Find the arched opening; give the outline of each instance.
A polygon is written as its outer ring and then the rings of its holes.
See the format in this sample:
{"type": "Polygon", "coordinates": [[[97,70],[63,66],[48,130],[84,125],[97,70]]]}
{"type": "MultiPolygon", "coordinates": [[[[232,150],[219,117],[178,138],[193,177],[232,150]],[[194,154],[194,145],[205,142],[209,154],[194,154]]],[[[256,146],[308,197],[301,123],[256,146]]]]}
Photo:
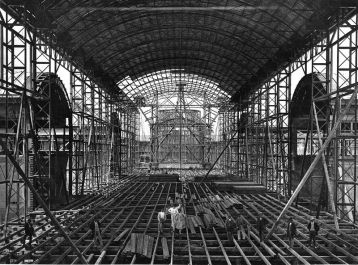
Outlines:
{"type": "Polygon", "coordinates": [[[222,104],[229,101],[230,97],[220,86],[221,85],[207,77],[187,72],[183,69],[167,69],[148,74],[134,80],[128,77],[119,82],[118,86],[138,105],[141,112],[141,123],[146,122],[146,127],[141,130],[139,152],[139,168],[149,170],[158,170],[166,172],[172,170],[177,171],[207,168],[216,157],[209,151],[217,138],[217,133],[216,127],[219,114],[219,109],[222,104]],[[148,157],[150,157],[150,165],[145,165],[148,157]]]}
{"type": "MultiPolygon", "coordinates": [[[[31,126],[35,131],[37,136],[33,138],[34,153],[31,158],[32,168],[34,179],[34,186],[46,201],[51,205],[53,210],[69,202],[69,192],[68,187],[70,182],[67,167],[69,157],[70,135],[70,121],[72,113],[67,93],[63,83],[57,75],[52,73],[44,73],[38,79],[38,83],[36,84],[35,91],[39,96],[31,99],[34,120],[31,126]]],[[[33,207],[38,207],[38,202],[34,201],[33,207]]]]}
{"type": "MultiPolygon", "coordinates": [[[[319,133],[322,138],[327,135],[328,125],[328,121],[330,114],[330,109],[329,102],[325,96],[327,92],[323,75],[319,73],[311,73],[304,76],[298,84],[293,95],[289,113],[290,126],[291,162],[292,168],[291,181],[292,189],[295,189],[315,157],[320,147],[319,142],[319,133]]],[[[312,173],[309,181],[307,181],[300,193],[299,200],[314,208],[319,205],[325,207],[327,206],[327,190],[324,176],[323,165],[320,161],[312,173]]]]}

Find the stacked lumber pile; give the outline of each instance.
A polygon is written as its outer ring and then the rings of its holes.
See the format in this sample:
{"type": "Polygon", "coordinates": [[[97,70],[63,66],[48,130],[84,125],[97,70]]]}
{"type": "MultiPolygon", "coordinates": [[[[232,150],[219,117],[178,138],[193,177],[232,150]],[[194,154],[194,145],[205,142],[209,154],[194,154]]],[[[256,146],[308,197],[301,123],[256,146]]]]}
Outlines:
{"type": "MultiPolygon", "coordinates": [[[[194,227],[196,227],[200,226],[204,228],[210,228],[214,226],[225,227],[225,226],[221,219],[215,216],[215,214],[208,208],[204,206],[200,205],[195,205],[194,208],[196,215],[197,216],[188,216],[188,225],[190,230],[190,222],[192,222],[194,227]]],[[[210,206],[210,205],[211,204],[207,205],[210,206]]]]}
{"type": "Polygon", "coordinates": [[[154,237],[149,236],[144,234],[134,233],[132,233],[130,239],[127,243],[123,252],[126,254],[132,253],[133,254],[138,254],[151,259],[152,255],[154,244],[154,237]]]}
{"type": "Polygon", "coordinates": [[[200,208],[202,206],[196,206],[198,211],[198,213],[202,212],[204,213],[208,211],[208,209],[217,209],[220,214],[220,215],[224,216],[223,211],[234,206],[240,209],[244,206],[235,198],[231,197],[227,195],[221,197],[218,195],[212,196],[214,195],[209,195],[208,198],[204,198],[200,200],[199,201],[203,207],[204,208],[206,208],[204,210],[200,208]]]}
{"type": "MultiPolygon", "coordinates": [[[[217,194],[213,195],[208,195],[207,198],[202,198],[197,201],[201,203],[194,206],[195,216],[188,216],[187,219],[188,227],[192,234],[196,233],[195,228],[197,227],[210,228],[216,226],[223,228],[225,228],[225,224],[222,219],[216,216],[214,212],[218,213],[221,217],[225,217],[226,210],[234,206],[239,209],[243,209],[243,205],[235,198],[228,196],[229,195],[220,196],[217,194]]],[[[195,195],[190,198],[196,200],[195,195]]]]}
{"type": "Polygon", "coordinates": [[[231,197],[227,195],[225,195],[224,194],[223,199],[221,202],[221,206],[222,206],[227,209],[232,207],[235,206],[240,209],[244,208],[243,207],[243,205],[235,198],[231,197]]]}

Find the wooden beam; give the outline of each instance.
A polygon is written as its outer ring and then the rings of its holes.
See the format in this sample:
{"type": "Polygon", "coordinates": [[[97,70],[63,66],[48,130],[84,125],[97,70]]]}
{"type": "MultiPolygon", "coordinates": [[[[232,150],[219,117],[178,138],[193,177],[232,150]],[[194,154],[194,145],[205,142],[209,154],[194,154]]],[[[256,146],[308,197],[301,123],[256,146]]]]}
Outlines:
{"type": "MultiPolygon", "coordinates": [[[[231,262],[229,258],[221,241],[214,227],[211,229],[213,229],[215,236],[219,244],[221,250],[228,265],[231,265],[231,262]]],[[[232,236],[234,237],[234,235],[232,236]]],[[[236,239],[232,239],[234,240],[236,239]]]]}
{"type": "MultiPolygon", "coordinates": [[[[329,194],[329,201],[331,205],[332,212],[336,229],[339,230],[339,226],[336,212],[333,194],[332,184],[331,183],[329,175],[328,168],[325,155],[326,154],[322,153],[322,161],[324,170],[324,174],[326,179],[327,186],[329,194]]],[[[316,106],[314,102],[312,102],[313,106],[312,105],[313,108],[314,116],[316,124],[317,132],[319,140],[319,147],[321,148],[323,144],[322,142],[322,138],[321,138],[319,125],[317,113],[316,108],[316,106]]]]}
{"type": "MultiPolygon", "coordinates": [[[[250,261],[249,260],[241,248],[238,243],[235,239],[234,237],[234,240],[233,240],[236,247],[239,251],[241,256],[242,256],[247,265],[251,265],[250,261]]],[[[246,236],[247,236],[246,232],[245,235],[246,236]]]]}

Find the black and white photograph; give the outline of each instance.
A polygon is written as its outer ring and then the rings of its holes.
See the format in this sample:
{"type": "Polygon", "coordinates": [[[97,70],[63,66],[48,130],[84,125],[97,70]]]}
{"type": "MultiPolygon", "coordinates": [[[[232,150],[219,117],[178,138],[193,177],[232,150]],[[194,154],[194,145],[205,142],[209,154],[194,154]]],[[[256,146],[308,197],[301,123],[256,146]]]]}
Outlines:
{"type": "Polygon", "coordinates": [[[358,264],[358,0],[0,0],[0,264],[87,264],[248,265],[277,265],[358,264]]]}

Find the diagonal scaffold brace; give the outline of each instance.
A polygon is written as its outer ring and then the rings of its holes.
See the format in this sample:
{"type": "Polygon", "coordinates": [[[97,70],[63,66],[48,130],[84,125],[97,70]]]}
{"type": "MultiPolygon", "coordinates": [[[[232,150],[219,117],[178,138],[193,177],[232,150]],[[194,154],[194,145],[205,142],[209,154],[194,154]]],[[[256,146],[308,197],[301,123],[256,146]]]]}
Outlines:
{"type": "Polygon", "coordinates": [[[230,139],[217,158],[210,168],[206,174],[200,182],[201,183],[203,183],[215,166],[221,157],[234,139],[238,133],[238,131],[236,131],[231,137],[230,139]]]}
{"type": "Polygon", "coordinates": [[[14,157],[8,149],[7,146],[1,138],[0,139],[0,145],[5,153],[6,155],[12,163],[14,167],[23,180],[36,198],[36,199],[40,204],[43,208],[46,214],[51,220],[54,226],[58,229],[65,239],[70,245],[80,260],[83,264],[87,264],[86,260],[80,251],[77,247],[72,241],[60,224],[56,218],[51,212],[44,201],[43,200],[34,187],[14,157]]]}
{"type": "Polygon", "coordinates": [[[356,86],[353,92],[351,97],[342,113],[341,113],[334,126],[327,137],[326,141],[322,145],[313,161],[295,190],[291,197],[286,204],[284,208],[275,222],[267,235],[265,239],[269,239],[278,225],[281,220],[299,193],[311,174],[318,162],[321,158],[324,152],[325,152],[331,141],[335,136],[337,130],[341,123],[343,119],[346,115],[352,104],[357,98],[358,86],[356,86]]]}

